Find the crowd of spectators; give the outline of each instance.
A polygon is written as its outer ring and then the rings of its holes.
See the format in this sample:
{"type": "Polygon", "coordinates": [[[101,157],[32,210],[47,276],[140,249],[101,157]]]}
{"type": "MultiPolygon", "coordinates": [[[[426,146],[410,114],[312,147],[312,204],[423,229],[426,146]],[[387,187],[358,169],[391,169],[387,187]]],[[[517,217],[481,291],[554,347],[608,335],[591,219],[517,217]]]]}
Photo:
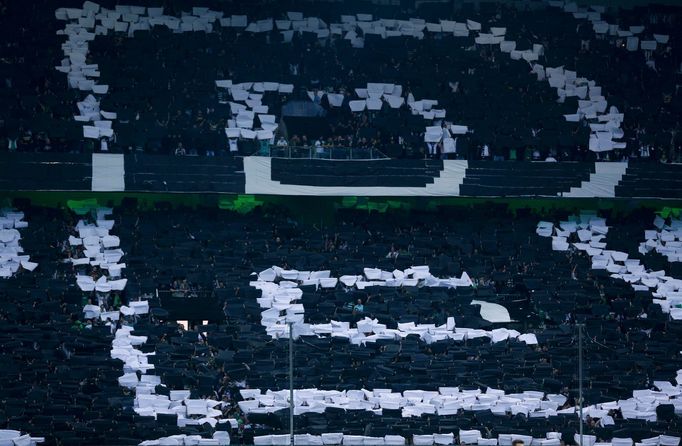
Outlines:
{"type": "MultiPolygon", "coordinates": [[[[596,156],[587,149],[589,130],[584,124],[565,122],[563,114],[575,112],[573,103],[557,103],[555,92],[544,82],[537,82],[524,62],[511,60],[496,49],[474,44],[472,39],[428,34],[424,39],[365,37],[365,48],[355,48],[339,36],[321,40],[310,34],[294,34],[293,41],[285,44],[279,32],[253,34],[237,29],[216,27],[216,32],[174,34],[162,27],[128,36],[98,37],[91,45],[90,62],[100,64],[100,83],[110,85],[110,92],[101,100],[101,108],[118,112],[114,137],[104,143],[83,137],[81,126],[72,120],[81,93],[67,88],[65,76],[54,70],[62,56],[57,31],[64,24],[54,20],[53,4],[39,0],[28,5],[5,2],[0,12],[5,22],[14,24],[4,30],[1,94],[7,104],[0,113],[0,150],[21,151],[89,152],[98,150],[199,155],[229,154],[224,132],[231,109],[214,83],[215,79],[270,80],[295,84],[292,95],[266,95],[264,102],[275,115],[290,100],[308,100],[307,91],[326,91],[346,94],[342,108],[330,107],[324,96],[319,104],[327,113],[316,124],[290,130],[295,120],[282,116],[279,132],[292,146],[313,146],[371,147],[386,151],[389,156],[418,158],[428,155],[423,139],[425,119],[412,115],[405,106],[397,110],[385,106],[378,112],[351,113],[347,104],[355,89],[369,82],[392,82],[403,86],[405,96],[436,99],[447,112],[446,120],[469,127],[470,132],[457,138],[458,158],[584,160],[596,156]]],[[[679,138],[680,94],[680,9],[650,6],[610,11],[604,16],[622,26],[641,25],[670,35],[670,41],[655,51],[626,51],[623,40],[614,43],[595,34],[589,25],[539,1],[532,6],[518,8],[510,4],[466,4],[454,12],[445,7],[397,8],[375,7],[378,17],[469,18],[504,27],[520,47],[539,41],[545,49],[539,62],[546,66],[564,66],[602,85],[608,100],[625,114],[624,131],[628,148],[601,156],[614,160],[640,157],[644,147],[649,147],[649,157],[663,161],[680,161],[682,143],[679,138]]],[[[259,5],[239,6],[254,18],[277,17],[293,6],[264,2],[260,12],[255,12],[259,5]]],[[[316,15],[331,23],[355,4],[328,7],[306,6],[306,15],[316,15]]],[[[245,155],[258,151],[251,141],[240,141],[239,152],[245,155]]],[[[182,6],[168,1],[166,13],[179,14],[182,6]]]]}
{"type": "MultiPolygon", "coordinates": [[[[483,378],[492,387],[514,391],[523,379],[533,380],[538,387],[568,395],[565,407],[575,406],[576,377],[573,366],[563,355],[575,348],[575,323],[586,323],[586,354],[595,361],[585,391],[588,402],[628,396],[631,388],[644,388],[676,367],[679,357],[666,365],[653,352],[673,348],[668,334],[680,329],[678,322],[670,321],[651,300],[591,268],[589,258],[574,250],[563,253],[552,252],[532,231],[538,218],[523,209],[515,215],[499,207],[473,207],[436,215],[415,213],[379,215],[356,211],[341,211],[332,225],[306,222],[275,207],[231,220],[227,225],[209,211],[198,225],[196,212],[175,211],[167,220],[141,217],[137,237],[162,233],[174,242],[150,249],[153,240],[135,244],[131,256],[151,255],[160,261],[141,269],[136,263],[133,274],[137,277],[149,276],[152,270],[159,281],[172,274],[193,278],[196,288],[210,293],[217,279],[227,286],[213,291],[217,299],[224,295],[227,323],[239,325],[241,333],[232,348],[243,365],[233,364],[217,370],[251,388],[286,388],[287,376],[277,372],[278,364],[286,363],[285,343],[272,344],[261,326],[256,291],[245,285],[251,274],[274,264],[286,269],[313,270],[331,269],[333,275],[356,274],[368,265],[390,270],[427,263],[436,276],[457,276],[465,270],[476,283],[471,291],[437,291],[381,288],[316,290],[305,289],[306,321],[323,324],[331,319],[352,322],[366,317],[377,318],[391,326],[404,321],[441,325],[454,313],[459,326],[488,327],[469,303],[471,297],[504,304],[515,321],[510,328],[537,333],[541,343],[518,351],[511,340],[505,347],[421,344],[419,351],[429,357],[428,388],[449,385],[453,373],[439,374],[441,361],[448,361],[448,367],[459,367],[450,356],[459,353],[482,366],[472,373],[457,370],[457,382],[463,386],[478,386],[483,378]],[[601,365],[624,367],[614,384],[599,373],[601,365]],[[619,356],[626,350],[639,358],[626,364],[619,356]],[[488,376],[492,366],[501,371],[488,376]],[[641,367],[650,360],[651,368],[641,367]]],[[[405,385],[414,387],[419,380],[419,364],[405,365],[399,357],[389,362],[390,345],[376,347],[382,359],[374,362],[355,348],[342,347],[340,341],[305,338],[305,358],[296,353],[295,387],[328,389],[349,388],[379,388],[405,385]]],[[[647,210],[624,217],[614,213],[608,216],[618,222],[605,240],[610,246],[636,255],[638,235],[653,217],[647,210]]],[[[276,420],[252,422],[243,417],[247,435],[277,432],[276,420]]],[[[587,420],[588,429],[607,440],[609,430],[596,418],[587,420]]],[[[327,412],[322,418],[356,429],[354,416],[340,422],[327,412]]],[[[646,255],[646,263],[653,268],[664,268],[659,255],[646,255]]],[[[628,423],[617,408],[610,413],[620,429],[628,423]]],[[[420,430],[434,430],[439,422],[419,420],[420,430]]],[[[382,423],[365,419],[376,427],[382,423]]],[[[553,213],[543,210],[545,218],[553,213]]]]}
{"type": "MultiPolygon", "coordinates": [[[[119,300],[148,295],[153,308],[160,304],[153,291],[178,279],[177,288],[192,287],[224,302],[224,313],[213,313],[207,322],[194,321],[185,326],[166,320],[160,307],[134,321],[136,335],[147,336],[144,352],[155,351],[155,370],[164,384],[157,391],[189,389],[193,397],[219,400],[223,416],[237,420],[237,428],[230,431],[233,442],[249,443],[254,435],[286,432],[279,416],[250,418],[239,411],[240,388],[287,389],[288,343],[271,340],[262,327],[257,291],[248,285],[253,273],[273,265],[304,270],[330,269],[334,275],[361,273],[363,266],[376,266],[388,271],[425,263],[441,278],[466,271],[475,280],[474,288],[459,290],[389,288],[305,290],[303,301],[309,323],[375,317],[392,326],[399,322],[443,324],[453,314],[459,327],[491,328],[470,302],[474,298],[503,304],[515,321],[506,326],[538,335],[539,344],[533,347],[511,340],[495,344],[474,341],[427,344],[411,338],[364,347],[352,346],[345,339],[307,337],[297,342],[295,381],[296,388],[344,389],[373,388],[436,388],[456,383],[464,388],[492,387],[511,392],[532,388],[567,395],[566,408],[575,405],[577,381],[575,370],[575,323],[585,323],[585,397],[588,404],[630,398],[633,389],[647,389],[657,380],[670,381],[681,366],[677,340],[682,328],[659,309],[648,292],[633,292],[630,286],[592,268],[588,257],[575,251],[552,252],[549,240],[534,235],[537,219],[565,219],[564,211],[540,210],[538,216],[525,209],[512,212],[497,205],[424,212],[392,212],[384,215],[353,210],[339,211],[333,221],[316,221],[273,206],[244,215],[209,209],[159,211],[115,210],[114,217],[126,256],[128,285],[119,300]]],[[[106,435],[120,435],[122,445],[173,433],[176,428],[132,413],[132,392],[117,385],[122,363],[110,359],[111,329],[98,319],[82,319],[83,304],[99,302],[97,293],[83,293],[73,283],[77,268],[63,260],[80,256],[79,248],[64,243],[78,219],[71,214],[27,206],[23,247],[41,266],[0,283],[0,294],[7,304],[0,308],[2,347],[8,378],[0,390],[7,403],[3,427],[18,428],[67,444],[102,444],[106,435]]],[[[485,427],[485,436],[514,429],[540,436],[551,429],[565,433],[565,441],[577,427],[575,415],[537,419],[460,411],[454,425],[451,417],[402,418],[386,409],[382,416],[350,410],[341,417],[330,411],[297,416],[297,428],[302,432],[321,425],[356,434],[377,435],[395,415],[395,426],[403,435],[485,427]]],[[[632,258],[642,258],[647,267],[678,277],[680,269],[657,253],[637,254],[638,243],[654,217],[649,210],[622,215],[613,210],[604,215],[613,226],[605,240],[610,248],[628,252],[632,258]]],[[[610,411],[616,426],[605,426],[598,417],[586,419],[586,432],[606,441],[618,433],[637,439],[679,431],[679,416],[646,423],[624,419],[620,410],[610,411]]],[[[109,309],[119,306],[114,294],[109,309]]]]}

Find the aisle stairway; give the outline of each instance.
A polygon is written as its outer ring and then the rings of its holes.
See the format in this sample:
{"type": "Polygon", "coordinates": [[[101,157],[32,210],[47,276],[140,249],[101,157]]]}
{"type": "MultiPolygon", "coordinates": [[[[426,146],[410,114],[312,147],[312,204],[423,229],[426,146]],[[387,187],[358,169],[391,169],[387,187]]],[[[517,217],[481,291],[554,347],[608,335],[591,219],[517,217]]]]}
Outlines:
{"type": "Polygon", "coordinates": [[[570,191],[562,194],[563,197],[615,197],[615,188],[620,182],[628,167],[628,163],[614,162],[597,162],[595,165],[595,170],[591,173],[588,181],[583,181],[579,187],[571,187],[570,191]]]}

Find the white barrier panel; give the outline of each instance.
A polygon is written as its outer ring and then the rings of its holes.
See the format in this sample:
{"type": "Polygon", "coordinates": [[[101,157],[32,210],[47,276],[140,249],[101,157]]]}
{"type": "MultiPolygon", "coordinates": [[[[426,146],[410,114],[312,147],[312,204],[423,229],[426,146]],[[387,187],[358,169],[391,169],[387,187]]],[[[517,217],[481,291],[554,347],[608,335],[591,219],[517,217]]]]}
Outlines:
{"type": "Polygon", "coordinates": [[[92,154],[92,191],[125,191],[125,181],[124,156],[121,154],[92,154]]]}

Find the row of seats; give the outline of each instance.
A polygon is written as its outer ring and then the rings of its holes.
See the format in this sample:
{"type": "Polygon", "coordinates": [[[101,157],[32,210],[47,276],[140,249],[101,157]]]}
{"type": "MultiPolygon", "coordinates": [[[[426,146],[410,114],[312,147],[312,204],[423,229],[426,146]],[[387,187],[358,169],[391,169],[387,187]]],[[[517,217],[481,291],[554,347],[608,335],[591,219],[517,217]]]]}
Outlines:
{"type": "Polygon", "coordinates": [[[273,158],[272,163],[272,180],[279,181],[285,184],[317,186],[369,187],[379,186],[388,187],[423,187],[427,184],[432,184],[439,175],[443,167],[443,162],[439,160],[389,160],[367,161],[336,161],[314,160],[296,160],[273,158]]]}
{"type": "Polygon", "coordinates": [[[134,191],[169,192],[203,192],[244,193],[244,175],[242,158],[225,157],[211,158],[189,156],[180,158],[155,155],[138,154],[125,157],[126,190],[134,191]]]}
{"type": "Polygon", "coordinates": [[[616,188],[616,196],[621,197],[645,197],[668,198],[677,199],[682,198],[682,165],[674,164],[648,163],[630,163],[620,183],[616,188]]]}
{"type": "Polygon", "coordinates": [[[54,154],[34,154],[0,153],[0,190],[91,190],[92,164],[90,155],[54,154]]]}
{"type": "Polygon", "coordinates": [[[471,196],[531,196],[535,195],[548,196],[555,196],[562,192],[569,191],[571,187],[579,187],[582,181],[589,181],[590,173],[594,173],[594,165],[590,163],[549,163],[545,162],[529,163],[501,162],[475,162],[469,162],[463,183],[460,187],[460,194],[471,196]]]}

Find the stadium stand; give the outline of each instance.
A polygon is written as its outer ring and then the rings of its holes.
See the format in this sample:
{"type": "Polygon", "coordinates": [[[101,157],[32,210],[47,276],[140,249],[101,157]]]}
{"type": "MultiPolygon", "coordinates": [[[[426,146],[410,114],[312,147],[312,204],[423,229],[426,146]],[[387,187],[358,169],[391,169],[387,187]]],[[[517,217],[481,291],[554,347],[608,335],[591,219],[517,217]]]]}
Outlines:
{"type": "MultiPolygon", "coordinates": [[[[418,335],[359,344],[337,336],[303,336],[296,342],[294,388],[346,392],[346,399],[360,389],[391,389],[406,396],[412,391],[464,392],[483,405],[478,410],[469,405],[442,407],[432,401],[411,400],[408,407],[399,399],[374,413],[365,406],[303,410],[296,418],[296,434],[319,435],[332,432],[371,437],[398,435],[418,442],[431,435],[479,429],[482,439],[510,433],[544,438],[555,431],[569,444],[578,426],[574,412],[576,393],[576,322],[585,323],[587,368],[584,394],[588,405],[633,399],[633,389],[661,388],[680,370],[679,321],[653,302],[650,291],[635,291],[628,283],[612,279],[605,270],[594,270],[591,258],[576,251],[553,252],[549,241],[535,234],[538,218],[524,211],[513,217],[500,205],[420,214],[415,212],[378,214],[361,211],[340,211],[338,224],[328,227],[313,225],[274,207],[243,215],[211,209],[139,211],[127,206],[114,211],[114,233],[119,234],[128,285],[117,300],[113,295],[103,301],[101,291],[82,292],[72,279],[75,272],[92,274],[92,267],[64,264],[54,246],[67,238],[77,220],[70,214],[32,207],[25,210],[27,222],[22,245],[40,267],[2,282],[4,299],[15,307],[3,307],[5,340],[3,347],[8,366],[25,386],[7,385],[2,392],[17,403],[4,408],[6,426],[74,444],[129,444],[183,433],[208,438],[225,429],[234,443],[287,433],[287,409],[254,411],[248,389],[287,389],[287,342],[271,338],[262,325],[261,291],[248,284],[274,264],[301,271],[331,270],[333,277],[358,274],[371,277],[365,267],[405,271],[413,265],[428,265],[433,276],[458,277],[465,271],[475,285],[461,288],[350,286],[337,282],[332,288],[300,285],[306,323],[360,326],[366,316],[391,328],[428,324],[438,327],[454,316],[456,327],[483,330],[483,337],[426,341],[418,335]],[[185,317],[197,318],[186,328],[177,324],[180,298],[193,303],[192,293],[177,293],[174,319],[164,307],[164,292],[183,289],[175,283],[184,281],[197,297],[211,296],[223,309],[190,310],[185,317]],[[154,368],[125,372],[111,350],[114,328],[116,343],[142,336],[141,350],[154,368]],[[508,404],[527,415],[503,416],[485,409],[485,394],[496,402],[495,389],[507,394],[508,404]],[[122,325],[82,314],[84,301],[121,313],[122,325]],[[506,308],[511,322],[488,322],[473,299],[506,308]],[[207,416],[190,401],[214,400],[218,410],[207,417],[227,423],[193,425],[207,416]],[[171,412],[144,402],[188,390],[171,412]],[[134,308],[138,296],[146,296],[149,314],[124,316],[124,308],[134,308]],[[519,405],[513,398],[530,391],[524,398],[551,398],[541,407],[519,405]],[[153,393],[129,393],[124,374],[153,393]],[[513,330],[536,335],[537,345],[513,339],[513,330]],[[20,366],[29,356],[34,366],[29,374],[20,366]],[[360,298],[363,309],[345,309],[360,298]],[[157,407],[156,421],[145,407],[157,407]],[[25,397],[34,393],[36,403],[27,404],[25,397]],[[135,325],[130,336],[121,326],[135,325]]],[[[627,413],[625,401],[603,411],[595,406],[586,422],[586,433],[608,441],[613,437],[641,439],[679,432],[678,401],[673,394],[671,402],[627,413]]],[[[638,243],[655,218],[651,211],[640,211],[616,222],[604,241],[609,249],[620,249],[655,269],[662,265],[676,278],[682,270],[654,251],[641,256],[638,243]]],[[[77,259],[81,250],[69,241],[61,245],[77,259]]],[[[671,219],[664,219],[664,226],[679,227],[671,219]]]]}
{"type": "MultiPolygon", "coordinates": [[[[39,1],[27,8],[9,5],[2,10],[8,20],[23,24],[28,16],[42,24],[37,30],[7,33],[4,94],[10,106],[3,109],[3,147],[9,150],[87,152],[102,149],[99,136],[83,138],[82,124],[71,119],[84,111],[75,108],[96,80],[97,92],[90,93],[101,109],[114,114],[113,135],[106,132],[107,150],[214,155],[229,152],[224,130],[236,112],[232,88],[216,87],[216,81],[229,78],[234,85],[269,80],[295,87],[278,94],[260,90],[261,105],[277,116],[284,104],[310,100],[325,113],[324,133],[292,124],[293,134],[287,131],[287,116],[278,116],[276,132],[291,144],[380,148],[400,157],[423,157],[427,152],[424,135],[430,104],[416,114],[411,100],[434,99],[448,122],[465,126],[469,131],[457,136],[456,149],[459,158],[533,159],[584,160],[595,156],[589,149],[599,151],[601,158],[639,157],[643,145],[653,159],[679,160],[680,152],[677,130],[680,60],[674,48],[679,39],[678,10],[647,5],[626,13],[580,7],[569,16],[573,6],[532,0],[517,7],[503,3],[474,6],[464,3],[454,14],[445,7],[423,7],[410,32],[401,27],[401,37],[381,38],[374,23],[354,39],[346,33],[350,21],[341,22],[343,33],[294,32],[283,5],[269,3],[256,14],[257,5],[233,5],[237,10],[196,8],[183,16],[202,24],[190,32],[171,32],[165,21],[174,19],[179,31],[189,31],[179,22],[181,5],[167,5],[158,26],[137,25],[147,13],[127,15],[126,33],[103,26],[99,6],[91,3],[79,15],[100,14],[90,29],[87,18],[75,25],[68,15],[76,9],[58,9],[56,16],[39,1]],[[86,57],[94,77],[86,75],[83,84],[71,77],[69,89],[64,74],[49,70],[45,63],[71,70],[60,61],[61,28],[72,34],[82,28],[95,33],[86,57]],[[583,100],[606,97],[616,116],[623,113],[622,132],[613,133],[626,147],[599,142],[604,121],[583,121],[584,107],[575,123],[576,95],[583,100]],[[397,110],[385,100],[378,109],[353,113],[348,105],[362,87],[381,81],[400,86],[404,102],[397,110]],[[29,75],[14,73],[10,66],[27,58],[19,49],[30,41],[40,48],[29,75]],[[475,31],[479,23],[501,31],[494,44],[486,44],[489,30],[475,31]],[[259,24],[269,17],[279,20],[270,32],[261,30],[259,24]],[[517,44],[510,55],[496,45],[500,39],[517,44]],[[244,28],[228,15],[246,13],[244,28]],[[457,25],[470,20],[461,38],[457,25]],[[591,81],[586,99],[580,88],[591,81]],[[641,39],[641,45],[632,48],[633,39],[641,39]],[[604,33],[603,24],[616,28],[604,33]],[[521,50],[531,46],[533,56],[521,50]],[[604,76],[615,71],[619,76],[604,76]]],[[[320,17],[315,26],[329,31],[350,8],[367,9],[369,5],[361,3],[344,5],[308,6],[303,17],[320,17]]],[[[387,17],[386,27],[400,17],[395,8],[374,6],[376,17],[387,17]]],[[[239,145],[241,153],[254,154],[259,145],[243,139],[239,145]]]]}
{"type": "Polygon", "coordinates": [[[0,383],[0,446],[66,445],[221,446],[232,444],[281,445],[680,446],[682,438],[682,145],[679,134],[682,63],[681,8],[634,0],[630,9],[560,0],[431,1],[397,0],[304,1],[142,0],[127,6],[116,0],[0,1],[0,352],[4,376],[0,383]]]}

